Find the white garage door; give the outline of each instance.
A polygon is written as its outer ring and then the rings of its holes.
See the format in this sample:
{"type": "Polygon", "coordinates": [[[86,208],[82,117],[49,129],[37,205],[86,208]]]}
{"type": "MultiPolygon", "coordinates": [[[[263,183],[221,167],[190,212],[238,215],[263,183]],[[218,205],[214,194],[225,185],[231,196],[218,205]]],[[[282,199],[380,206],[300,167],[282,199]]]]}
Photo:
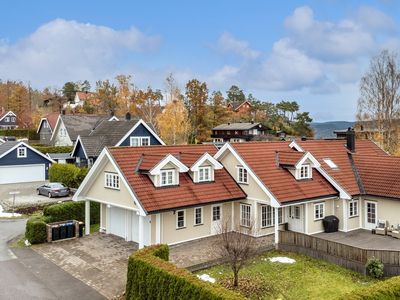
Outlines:
{"type": "Polygon", "coordinates": [[[125,239],[125,210],[121,208],[115,207],[111,207],[110,210],[110,214],[111,218],[110,223],[110,233],[116,235],[125,239]]]}
{"type": "MultiPolygon", "coordinates": [[[[139,243],[139,216],[135,213],[137,212],[132,212],[132,241],[139,243]]],[[[150,220],[151,222],[151,216],[147,216],[145,217],[144,218],[144,245],[146,246],[150,245],[151,241],[151,237],[150,235],[151,229],[151,225],[150,220]]]]}
{"type": "Polygon", "coordinates": [[[0,184],[21,183],[25,182],[29,182],[44,181],[45,179],[45,165],[17,165],[13,166],[4,166],[0,167],[0,184]]]}

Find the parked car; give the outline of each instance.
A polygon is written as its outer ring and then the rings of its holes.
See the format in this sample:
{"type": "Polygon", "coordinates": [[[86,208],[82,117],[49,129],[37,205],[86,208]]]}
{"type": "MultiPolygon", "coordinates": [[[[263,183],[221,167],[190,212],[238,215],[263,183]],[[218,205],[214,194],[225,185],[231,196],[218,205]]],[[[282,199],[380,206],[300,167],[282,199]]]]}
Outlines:
{"type": "Polygon", "coordinates": [[[40,195],[45,195],[49,197],[50,198],[60,196],[69,196],[70,192],[70,188],[66,185],[64,183],[58,182],[52,182],[54,183],[49,183],[38,187],[37,190],[37,194],[40,195]]]}

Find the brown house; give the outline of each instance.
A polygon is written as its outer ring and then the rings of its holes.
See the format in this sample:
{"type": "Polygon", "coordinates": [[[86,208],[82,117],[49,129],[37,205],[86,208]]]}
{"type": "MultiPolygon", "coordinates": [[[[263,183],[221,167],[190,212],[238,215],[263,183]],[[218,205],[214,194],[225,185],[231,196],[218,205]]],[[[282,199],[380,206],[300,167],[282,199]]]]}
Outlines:
{"type": "Polygon", "coordinates": [[[228,103],[227,108],[232,111],[237,112],[247,111],[248,113],[251,109],[251,105],[247,100],[243,101],[240,101],[238,100],[231,103],[228,103]]]}
{"type": "Polygon", "coordinates": [[[233,142],[244,142],[252,140],[253,137],[260,135],[265,135],[272,129],[260,123],[250,122],[252,123],[232,123],[222,124],[212,129],[212,133],[211,135],[214,143],[233,142]]]}

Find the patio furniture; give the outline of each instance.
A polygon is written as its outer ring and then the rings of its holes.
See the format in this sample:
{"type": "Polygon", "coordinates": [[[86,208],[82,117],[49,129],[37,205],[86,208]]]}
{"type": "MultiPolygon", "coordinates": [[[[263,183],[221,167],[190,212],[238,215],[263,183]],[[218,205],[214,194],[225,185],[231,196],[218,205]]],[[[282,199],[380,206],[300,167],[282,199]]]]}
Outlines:
{"type": "Polygon", "coordinates": [[[376,230],[376,234],[382,235],[386,235],[387,233],[387,221],[385,220],[379,220],[378,224],[375,229],[376,230]]]}
{"type": "Polygon", "coordinates": [[[398,227],[393,230],[392,231],[392,237],[397,238],[399,239],[400,237],[400,223],[396,226],[398,227]]]}
{"type": "Polygon", "coordinates": [[[392,224],[390,228],[389,226],[387,229],[387,234],[388,236],[392,236],[392,231],[395,230],[396,230],[393,226],[392,224]]]}

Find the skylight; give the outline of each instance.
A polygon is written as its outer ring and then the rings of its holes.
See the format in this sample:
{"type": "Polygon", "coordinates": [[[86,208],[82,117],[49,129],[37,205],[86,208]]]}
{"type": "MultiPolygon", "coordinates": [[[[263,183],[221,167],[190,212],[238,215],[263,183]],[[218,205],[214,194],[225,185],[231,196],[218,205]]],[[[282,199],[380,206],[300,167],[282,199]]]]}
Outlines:
{"type": "Polygon", "coordinates": [[[332,169],[336,169],[337,170],[339,169],[336,164],[332,162],[329,158],[325,158],[321,159],[332,169]]]}

